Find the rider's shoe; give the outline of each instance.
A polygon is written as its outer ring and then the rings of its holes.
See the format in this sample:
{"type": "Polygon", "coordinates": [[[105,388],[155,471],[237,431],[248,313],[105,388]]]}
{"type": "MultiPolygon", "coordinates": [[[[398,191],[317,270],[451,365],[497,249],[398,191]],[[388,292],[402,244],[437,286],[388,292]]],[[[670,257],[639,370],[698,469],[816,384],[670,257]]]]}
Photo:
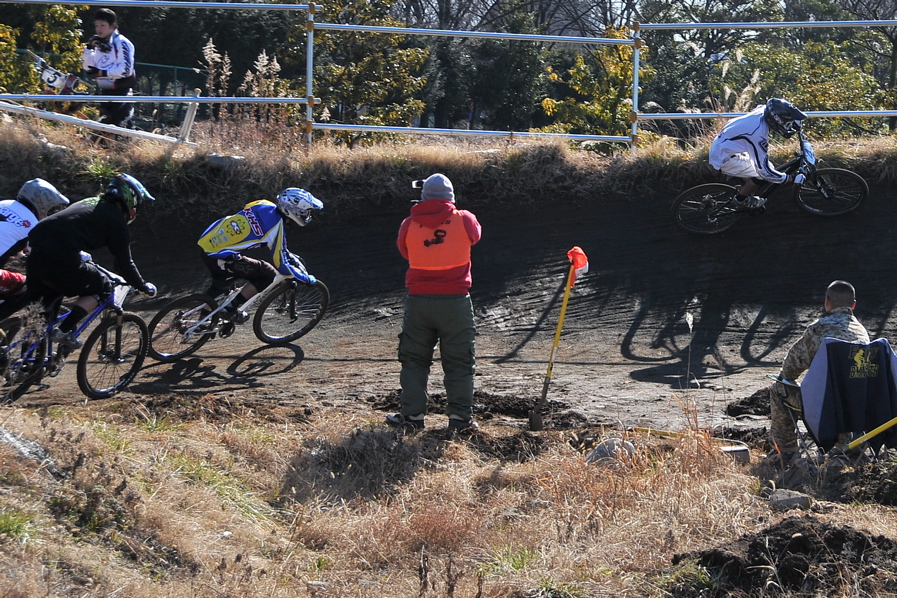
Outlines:
{"type": "Polygon", "coordinates": [[[736,194],[735,201],[738,205],[745,209],[757,209],[763,207],[768,199],[756,196],[749,196],[747,197],[736,194]]]}
{"type": "Polygon", "coordinates": [[[235,324],[242,324],[249,320],[249,314],[232,304],[222,307],[221,313],[235,324]]]}
{"type": "Polygon", "coordinates": [[[50,335],[50,340],[59,345],[73,350],[79,348],[83,345],[82,341],[73,338],[71,332],[64,332],[58,328],[55,328],[50,335]]]}

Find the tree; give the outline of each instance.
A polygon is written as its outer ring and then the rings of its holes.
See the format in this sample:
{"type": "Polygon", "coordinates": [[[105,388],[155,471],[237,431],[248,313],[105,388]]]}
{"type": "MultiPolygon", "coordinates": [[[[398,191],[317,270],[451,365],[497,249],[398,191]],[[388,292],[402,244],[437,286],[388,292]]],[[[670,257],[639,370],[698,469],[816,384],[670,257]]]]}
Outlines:
{"type": "Polygon", "coordinates": [[[37,85],[37,78],[34,69],[23,61],[18,59],[16,39],[20,33],[18,29],[5,25],[0,24],[0,64],[5,65],[0,71],[0,90],[4,93],[13,93],[19,91],[24,87],[27,89],[37,85]]]}
{"type": "MultiPolygon", "coordinates": [[[[544,62],[542,44],[538,42],[522,41],[484,40],[475,44],[471,52],[472,71],[469,85],[471,124],[472,129],[481,111],[486,114],[482,122],[487,128],[501,130],[526,130],[532,126],[534,117],[539,111],[540,100],[545,94],[544,62]]],[[[516,2],[520,10],[507,15],[503,30],[512,33],[535,33],[534,16],[524,10],[528,4],[524,2],[516,2]]]]}
{"type": "Polygon", "coordinates": [[[54,5],[34,5],[26,8],[16,7],[4,8],[0,13],[0,17],[5,23],[0,44],[3,49],[0,58],[3,74],[0,78],[3,87],[10,92],[40,92],[43,87],[37,72],[30,61],[19,58],[15,50],[28,48],[45,58],[50,65],[65,72],[80,72],[82,46],[81,41],[81,21],[77,14],[84,6],[54,5]]]}
{"type": "MultiPolygon", "coordinates": [[[[711,88],[710,79],[715,64],[749,41],[769,42],[782,36],[779,30],[759,29],[723,29],[694,29],[650,31],[643,36],[652,52],[646,59],[656,72],[656,77],[645,88],[641,98],[643,102],[654,101],[669,111],[681,108],[715,107],[720,101],[711,88]]],[[[782,21],[783,10],[777,0],[673,0],[647,0],[641,4],[642,11],[654,22],[682,23],[753,22],[782,21]]]]}
{"type": "MultiPolygon", "coordinates": [[[[886,65],[886,74],[880,79],[889,96],[887,104],[890,109],[894,109],[897,104],[897,27],[879,27],[874,30],[881,43],[873,42],[867,45],[868,50],[876,54],[886,65]]],[[[844,9],[858,18],[866,20],[892,20],[897,19],[897,4],[891,0],[839,0],[844,9]]],[[[892,132],[897,128],[897,119],[889,118],[889,127],[892,132]]]]}
{"type": "MultiPolygon", "coordinates": [[[[834,42],[808,42],[799,51],[777,46],[750,43],[733,55],[733,61],[725,61],[717,64],[712,84],[720,89],[717,95],[723,99],[721,110],[747,110],[771,97],[785,97],[804,110],[813,111],[840,110],[874,110],[882,101],[883,93],[872,75],[855,66],[834,42]],[[746,89],[749,93],[737,93],[746,89]],[[734,103],[741,99],[740,106],[734,103]]],[[[818,135],[828,137],[866,132],[877,124],[873,121],[859,124],[857,120],[833,119],[811,119],[807,124],[818,135]]]]}
{"type": "MultiPolygon", "coordinates": [[[[631,95],[633,80],[633,50],[631,46],[603,45],[587,54],[576,54],[574,66],[568,70],[565,76],[550,69],[548,78],[556,83],[563,83],[575,93],[561,99],[545,98],[541,104],[547,115],[553,118],[556,123],[542,130],[586,134],[625,135],[628,131],[628,114],[632,110],[631,95]]],[[[607,30],[606,37],[624,40],[626,32],[621,30],[607,30]]],[[[640,71],[640,79],[649,80],[652,74],[651,68],[643,67],[640,71]]]]}
{"type": "MultiPolygon", "coordinates": [[[[116,8],[122,31],[135,45],[138,61],[195,68],[201,60],[203,47],[213,38],[218,51],[231,57],[233,72],[241,75],[251,70],[257,57],[264,51],[269,55],[277,55],[287,39],[287,31],[295,25],[299,14],[303,28],[305,23],[305,13],[281,11],[161,8],[116,8]]],[[[292,63],[285,70],[285,76],[293,76],[292,63]]],[[[234,81],[227,94],[233,94],[238,83],[234,81]]],[[[305,71],[303,62],[301,72],[305,71]]]]}
{"type": "MultiPolygon", "coordinates": [[[[387,125],[408,125],[423,112],[424,103],[415,98],[426,82],[420,74],[428,54],[425,49],[405,45],[405,36],[356,32],[335,32],[323,31],[315,37],[316,64],[315,75],[316,95],[322,98],[322,108],[326,107],[332,119],[347,123],[387,125]]],[[[345,4],[326,3],[322,19],[331,22],[398,27],[402,25],[388,15],[392,4],[385,0],[349,0],[345,4]]],[[[349,134],[342,137],[350,144],[368,137],[362,134],[349,134]]]]}

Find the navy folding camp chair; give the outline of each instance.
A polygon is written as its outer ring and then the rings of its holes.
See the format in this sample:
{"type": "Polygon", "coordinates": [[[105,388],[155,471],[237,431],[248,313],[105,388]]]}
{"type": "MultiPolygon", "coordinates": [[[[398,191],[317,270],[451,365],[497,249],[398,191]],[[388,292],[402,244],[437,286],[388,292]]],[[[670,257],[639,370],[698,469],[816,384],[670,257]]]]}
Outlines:
{"type": "MultiPolygon", "coordinates": [[[[846,451],[846,446],[838,442],[840,434],[848,433],[854,438],[859,438],[897,418],[897,357],[886,339],[880,339],[867,343],[855,343],[826,337],[818,350],[801,384],[802,417],[809,436],[823,452],[827,453],[835,447],[846,451]]],[[[884,447],[897,449],[897,427],[891,427],[868,438],[868,445],[876,454],[884,447]]]]}

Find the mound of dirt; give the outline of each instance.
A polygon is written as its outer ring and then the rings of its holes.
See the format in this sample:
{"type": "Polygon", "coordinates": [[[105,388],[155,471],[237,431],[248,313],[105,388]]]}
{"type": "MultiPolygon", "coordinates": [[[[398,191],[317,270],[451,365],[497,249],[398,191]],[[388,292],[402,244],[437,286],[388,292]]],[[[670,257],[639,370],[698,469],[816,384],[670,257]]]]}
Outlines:
{"type": "Polygon", "coordinates": [[[805,596],[825,596],[840,595],[849,588],[851,595],[893,595],[897,590],[897,542],[882,536],[871,536],[850,527],[839,527],[819,520],[811,515],[788,517],[756,534],[743,536],[730,545],[694,553],[679,554],[674,557],[674,565],[697,564],[708,572],[713,582],[710,587],[689,583],[685,575],[667,588],[671,596],[684,597],[709,596],[746,596],[794,594],[805,596]]]}

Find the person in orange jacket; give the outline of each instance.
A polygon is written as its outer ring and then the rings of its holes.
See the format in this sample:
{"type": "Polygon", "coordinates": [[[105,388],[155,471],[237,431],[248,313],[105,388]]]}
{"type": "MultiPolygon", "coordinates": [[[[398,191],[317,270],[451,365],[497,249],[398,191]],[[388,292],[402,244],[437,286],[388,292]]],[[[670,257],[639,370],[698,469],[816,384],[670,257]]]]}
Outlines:
{"type": "Polygon", "coordinates": [[[421,200],[412,207],[410,216],[401,223],[397,243],[399,251],[409,264],[405,279],[408,291],[404,303],[404,316],[398,351],[401,368],[401,411],[387,416],[387,424],[416,430],[424,428],[428,402],[427,385],[435,348],[439,344],[446,392],[446,413],[449,417],[448,429],[453,432],[478,428],[472,417],[475,365],[475,322],[469,291],[471,284],[471,247],[481,239],[481,227],[474,213],[456,208],[452,182],[444,175],[438,173],[414,184],[421,187],[421,200]]]}

